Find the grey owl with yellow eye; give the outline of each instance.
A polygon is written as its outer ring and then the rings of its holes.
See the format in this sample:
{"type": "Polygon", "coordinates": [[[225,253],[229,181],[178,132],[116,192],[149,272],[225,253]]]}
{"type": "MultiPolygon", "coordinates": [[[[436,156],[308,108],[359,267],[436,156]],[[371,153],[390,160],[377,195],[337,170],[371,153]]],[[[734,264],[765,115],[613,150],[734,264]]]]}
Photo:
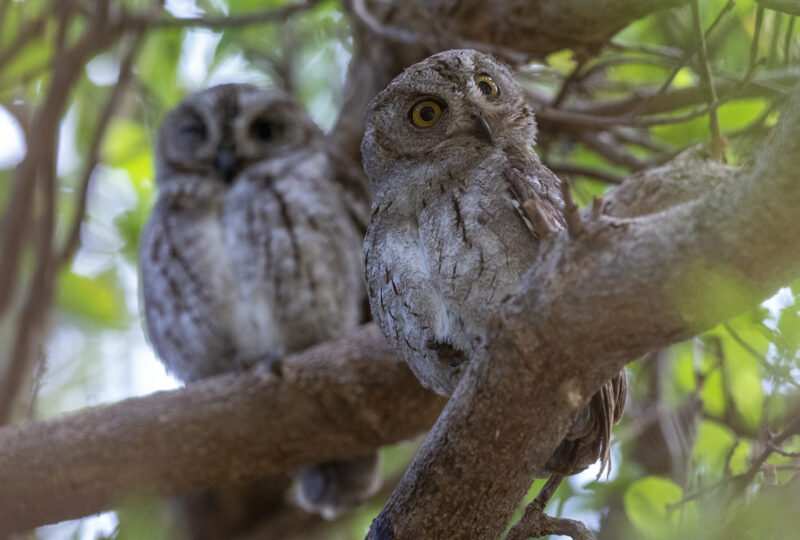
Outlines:
{"type": "MultiPolygon", "coordinates": [[[[214,87],[190,96],[167,116],[159,132],[156,151],[157,200],[140,243],[140,259],[145,317],[148,336],[159,358],[172,373],[184,382],[247,368],[259,360],[269,360],[339,336],[363,322],[365,297],[361,248],[371,194],[362,173],[327,149],[321,132],[302,109],[282,93],[244,84],[230,84],[214,87]]],[[[367,458],[312,467],[296,472],[296,491],[300,505],[330,518],[378,489],[377,456],[367,458]]]]}
{"type": "MultiPolygon", "coordinates": [[[[508,68],[492,57],[472,50],[453,50],[436,54],[405,70],[371,102],[367,114],[365,135],[362,144],[363,163],[376,196],[365,242],[366,281],[372,312],[386,337],[424,386],[444,395],[452,394],[474,349],[485,340],[489,315],[514,291],[536,255],[542,228],[559,229],[565,226],[560,182],[539,160],[533,149],[536,132],[534,114],[508,68]],[[540,208],[536,216],[527,214],[532,200],[540,208]]],[[[597,393],[576,419],[570,433],[547,465],[551,474],[574,474],[598,459],[608,460],[611,425],[621,417],[626,393],[626,380],[624,370],[597,393]]]]}

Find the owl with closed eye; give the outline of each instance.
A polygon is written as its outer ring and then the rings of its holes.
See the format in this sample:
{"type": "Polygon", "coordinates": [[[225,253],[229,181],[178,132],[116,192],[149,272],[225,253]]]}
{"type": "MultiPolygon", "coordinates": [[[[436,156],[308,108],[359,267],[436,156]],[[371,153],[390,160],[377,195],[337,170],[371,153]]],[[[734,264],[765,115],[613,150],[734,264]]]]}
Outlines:
{"type": "MultiPolygon", "coordinates": [[[[542,235],[565,226],[560,180],[539,161],[534,149],[536,126],[533,112],[508,67],[493,57],[471,50],[453,50],[436,54],[406,69],[371,102],[366,116],[366,130],[362,143],[363,164],[376,196],[364,247],[367,287],[372,313],[386,337],[423,385],[443,395],[452,394],[474,350],[486,340],[489,315],[515,291],[522,277],[536,259],[542,235]]],[[[550,474],[574,474],[600,458],[607,463],[611,425],[620,419],[626,396],[625,371],[606,384],[577,416],[570,432],[547,465],[550,474]]]]}
{"type": "MultiPolygon", "coordinates": [[[[241,371],[261,360],[268,361],[339,336],[363,322],[365,298],[361,245],[368,217],[370,190],[359,169],[327,148],[323,135],[302,108],[282,93],[245,84],[226,84],[195,93],[168,114],[158,134],[156,153],[157,200],[139,244],[145,321],[148,337],[160,360],[178,378],[186,383],[221,373],[241,371]]],[[[360,460],[323,464],[296,472],[297,501],[305,508],[331,517],[359,502],[378,488],[377,456],[367,456],[360,460]]]]}

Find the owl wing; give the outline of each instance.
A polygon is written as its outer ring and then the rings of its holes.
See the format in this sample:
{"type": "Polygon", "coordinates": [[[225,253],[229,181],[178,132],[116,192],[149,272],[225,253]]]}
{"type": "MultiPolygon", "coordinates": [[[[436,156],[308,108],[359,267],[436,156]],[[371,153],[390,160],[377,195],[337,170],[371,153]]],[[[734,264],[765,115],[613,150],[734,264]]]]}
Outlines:
{"type": "Polygon", "coordinates": [[[455,389],[465,364],[466,356],[438,336],[447,334],[448,319],[445,302],[433,284],[423,251],[419,245],[419,235],[410,222],[400,227],[389,226],[395,219],[387,214],[392,201],[378,201],[373,211],[373,217],[365,242],[365,256],[366,278],[372,314],[389,342],[409,366],[422,385],[444,395],[450,395],[455,389]]]}
{"type": "Polygon", "coordinates": [[[207,208],[197,208],[194,201],[189,205],[183,196],[168,194],[159,198],[144,231],[140,245],[140,261],[145,321],[148,337],[157,354],[168,370],[184,382],[188,382],[233,369],[231,363],[235,361],[235,348],[229,332],[228,302],[225,296],[231,289],[225,265],[226,259],[214,212],[207,208]]]}
{"type": "Polygon", "coordinates": [[[563,228],[565,224],[563,213],[564,204],[561,194],[560,180],[546,167],[536,160],[525,159],[521,157],[516,157],[512,154],[509,161],[509,165],[504,169],[502,175],[507,185],[509,196],[519,216],[534,237],[539,238],[545,235],[550,231],[563,228]]]}
{"type": "MultiPolygon", "coordinates": [[[[552,473],[568,475],[580,472],[599,459],[601,463],[600,475],[610,464],[610,438],[613,425],[621,419],[627,396],[627,377],[624,368],[619,374],[605,384],[592,397],[589,403],[579,414],[565,439],[547,463],[547,469],[552,473]]],[[[515,207],[531,233],[538,238],[548,231],[563,228],[565,224],[560,181],[550,170],[539,162],[527,163],[512,159],[504,174],[515,207]]]]}

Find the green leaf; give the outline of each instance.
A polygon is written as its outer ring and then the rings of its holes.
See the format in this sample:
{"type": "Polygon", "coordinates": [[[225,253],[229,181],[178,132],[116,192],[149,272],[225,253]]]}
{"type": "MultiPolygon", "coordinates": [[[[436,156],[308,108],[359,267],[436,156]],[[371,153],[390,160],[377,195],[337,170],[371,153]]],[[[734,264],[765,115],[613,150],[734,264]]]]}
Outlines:
{"type": "Polygon", "coordinates": [[[800,313],[795,309],[786,309],[781,312],[777,328],[782,341],[781,345],[787,351],[796,351],[800,350],[800,313]]]}
{"type": "Polygon", "coordinates": [[[3,69],[2,76],[2,80],[12,80],[27,73],[32,69],[44,66],[49,62],[52,54],[52,50],[48,42],[44,40],[33,40],[8,63],[3,69]]]}
{"type": "MultiPolygon", "coordinates": [[[[681,146],[686,146],[697,142],[709,140],[710,134],[707,117],[703,116],[689,121],[676,124],[654,126],[651,130],[653,136],[666,142],[681,146]]],[[[690,110],[687,109],[674,112],[678,115],[683,114],[690,110]]]]}
{"type": "Polygon", "coordinates": [[[551,54],[546,57],[547,64],[552,67],[563,73],[568,73],[572,71],[577,64],[574,58],[574,54],[570,49],[565,49],[551,54]]]}
{"type": "Polygon", "coordinates": [[[123,322],[126,310],[121,295],[109,275],[105,274],[97,278],[91,278],[68,271],[64,271],[59,274],[57,281],[57,290],[56,294],[57,304],[60,308],[75,315],[109,326],[117,326],[123,322]]]}
{"type": "Polygon", "coordinates": [[[175,529],[168,507],[159,497],[146,495],[133,495],[127,497],[117,512],[119,523],[115,540],[137,540],[141,539],[156,540],[168,540],[180,537],[175,529]]]}
{"type": "Polygon", "coordinates": [[[688,68],[684,67],[685,68],[680,69],[674,78],[672,84],[673,88],[687,88],[697,86],[699,77],[692,71],[688,68]]]}
{"type": "Polygon", "coordinates": [[[182,51],[184,33],[179,30],[172,29],[153,32],[148,34],[137,61],[136,70],[148,91],[156,97],[162,107],[171,108],[179,102],[185,93],[183,89],[179,87],[177,74],[178,70],[178,64],[182,51]]]}
{"type": "Polygon", "coordinates": [[[726,385],[739,415],[753,432],[758,429],[763,415],[764,393],[761,382],[763,369],[760,362],[766,362],[766,356],[770,343],[763,335],[761,319],[763,315],[760,309],[755,309],[731,320],[706,333],[705,336],[713,336],[720,341],[725,363],[723,367],[726,385]]]}
{"type": "MultiPolygon", "coordinates": [[[[657,539],[672,538],[679,527],[681,519],[681,512],[677,510],[670,510],[668,505],[674,505],[683,499],[683,490],[677,485],[668,479],[656,476],[649,476],[635,482],[627,488],[623,498],[625,511],[634,526],[644,537],[657,539]]],[[[697,510],[692,500],[684,505],[684,518],[689,517],[684,523],[697,523],[697,510]]]]}
{"type": "Polygon", "coordinates": [[[722,375],[721,371],[717,369],[707,376],[705,383],[701,392],[701,396],[705,411],[715,417],[720,417],[724,416],[726,404],[722,375]]]}
{"type": "Polygon", "coordinates": [[[642,62],[644,63],[637,63],[625,64],[614,66],[609,69],[609,79],[629,83],[633,83],[659,85],[667,78],[670,72],[669,68],[654,65],[642,62]]]}
{"type": "Polygon", "coordinates": [[[731,131],[740,129],[745,127],[754,121],[765,112],[768,105],[767,100],[763,99],[754,98],[752,99],[742,99],[727,103],[718,108],[718,112],[720,125],[723,131],[731,131]]]}
{"type": "Polygon", "coordinates": [[[714,421],[705,420],[700,423],[698,429],[697,440],[693,450],[693,457],[699,469],[704,473],[711,473],[717,476],[722,476],[727,456],[731,452],[736,441],[735,435],[730,428],[714,421]]]}
{"type": "Polygon", "coordinates": [[[113,167],[124,167],[130,161],[137,158],[143,153],[149,153],[151,146],[148,134],[141,124],[128,119],[116,118],[110,125],[103,144],[102,153],[103,161],[113,167]]]}
{"type": "Polygon", "coordinates": [[[228,0],[227,3],[231,14],[237,14],[263,11],[272,8],[276,8],[287,4],[287,0],[228,0]]]}
{"type": "Polygon", "coordinates": [[[729,379],[730,391],[733,401],[739,414],[750,429],[756,430],[759,426],[761,420],[763,405],[765,399],[761,383],[761,367],[753,357],[747,353],[741,352],[737,354],[726,354],[726,374],[729,379]]]}
{"type": "Polygon", "coordinates": [[[693,344],[690,340],[676,345],[670,348],[670,352],[673,359],[672,362],[673,378],[675,389],[681,397],[687,395],[695,390],[697,386],[697,382],[695,373],[693,344]]]}

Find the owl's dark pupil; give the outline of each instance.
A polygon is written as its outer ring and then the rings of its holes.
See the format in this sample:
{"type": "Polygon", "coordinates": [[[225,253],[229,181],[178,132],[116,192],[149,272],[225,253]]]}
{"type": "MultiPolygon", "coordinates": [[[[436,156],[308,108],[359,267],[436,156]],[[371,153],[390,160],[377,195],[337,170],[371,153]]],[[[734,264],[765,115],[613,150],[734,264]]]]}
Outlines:
{"type": "Polygon", "coordinates": [[[205,127],[202,123],[198,122],[195,122],[184,125],[181,129],[181,134],[193,137],[201,138],[205,137],[206,133],[205,127]]]}
{"type": "Polygon", "coordinates": [[[256,120],[251,126],[250,130],[253,137],[262,140],[268,140],[272,137],[273,133],[273,129],[272,124],[267,121],[263,120],[256,120]]]}
{"type": "Polygon", "coordinates": [[[436,114],[435,110],[430,106],[426,106],[421,109],[419,114],[421,119],[426,122],[430,122],[435,118],[436,114]]]}
{"type": "Polygon", "coordinates": [[[479,88],[483,94],[488,96],[491,95],[493,90],[491,85],[486,81],[482,81],[477,84],[479,88]]]}

